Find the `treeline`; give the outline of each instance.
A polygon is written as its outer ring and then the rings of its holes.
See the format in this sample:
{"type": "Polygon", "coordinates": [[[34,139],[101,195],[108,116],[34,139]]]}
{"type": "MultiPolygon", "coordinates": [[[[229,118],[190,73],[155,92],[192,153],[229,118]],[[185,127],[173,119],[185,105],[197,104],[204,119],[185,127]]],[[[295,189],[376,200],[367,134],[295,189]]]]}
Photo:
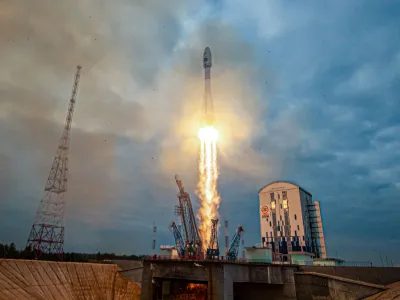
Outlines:
{"type": "MultiPolygon", "coordinates": [[[[101,253],[99,252],[91,254],[85,253],[69,252],[63,253],[63,255],[50,254],[41,252],[42,253],[37,253],[40,260],[60,261],[79,262],[104,262],[106,263],[111,260],[140,260],[144,259],[145,255],[117,255],[114,253],[101,253]]],[[[9,244],[0,244],[0,258],[17,259],[35,259],[35,253],[31,247],[28,247],[23,250],[17,250],[15,243],[11,243],[9,244]]]]}

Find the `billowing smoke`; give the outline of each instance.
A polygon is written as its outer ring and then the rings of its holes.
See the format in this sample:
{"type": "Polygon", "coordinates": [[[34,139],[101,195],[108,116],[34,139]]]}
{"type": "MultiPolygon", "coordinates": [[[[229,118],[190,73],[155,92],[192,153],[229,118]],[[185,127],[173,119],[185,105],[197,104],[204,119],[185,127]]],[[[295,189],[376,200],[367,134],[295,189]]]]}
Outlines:
{"type": "Polygon", "coordinates": [[[14,227],[12,217],[4,219],[8,236],[20,245],[24,244],[40,198],[62,130],[76,65],[84,66],[72,128],[69,187],[67,198],[66,245],[83,245],[87,237],[100,236],[92,239],[93,247],[116,245],[114,229],[123,228],[137,238],[128,248],[147,240],[140,232],[155,220],[162,225],[171,219],[176,191],[173,178],[174,173],[180,174],[189,192],[194,193],[197,177],[198,142],[197,133],[203,88],[201,56],[205,45],[209,45],[213,50],[214,63],[212,84],[216,116],[220,134],[219,153],[226,168],[253,175],[264,172],[260,167],[262,159],[251,150],[249,136],[262,134],[260,116],[263,107],[259,105],[260,94],[254,83],[257,78],[264,76],[264,71],[249,67],[254,58],[252,46],[246,43],[234,29],[211,16],[206,22],[200,1],[110,1],[100,0],[57,2],[46,0],[35,1],[14,0],[0,2],[0,92],[0,168],[9,172],[2,172],[0,186],[8,186],[0,191],[0,213],[16,212],[24,216],[25,224],[14,227]],[[79,236],[70,237],[68,232],[80,232],[79,236]]]}

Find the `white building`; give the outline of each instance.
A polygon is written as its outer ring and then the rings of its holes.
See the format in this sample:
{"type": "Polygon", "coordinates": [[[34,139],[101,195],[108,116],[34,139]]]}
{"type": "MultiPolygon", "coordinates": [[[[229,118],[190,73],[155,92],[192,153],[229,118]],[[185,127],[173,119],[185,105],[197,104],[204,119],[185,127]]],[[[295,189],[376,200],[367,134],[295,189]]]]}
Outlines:
{"type": "Polygon", "coordinates": [[[294,255],[303,253],[306,254],[312,253],[315,258],[326,258],[326,250],[321,217],[320,206],[318,201],[313,202],[311,194],[296,184],[284,181],[277,181],[264,186],[259,192],[260,216],[261,240],[264,246],[271,246],[275,256],[290,254],[294,255]]]}

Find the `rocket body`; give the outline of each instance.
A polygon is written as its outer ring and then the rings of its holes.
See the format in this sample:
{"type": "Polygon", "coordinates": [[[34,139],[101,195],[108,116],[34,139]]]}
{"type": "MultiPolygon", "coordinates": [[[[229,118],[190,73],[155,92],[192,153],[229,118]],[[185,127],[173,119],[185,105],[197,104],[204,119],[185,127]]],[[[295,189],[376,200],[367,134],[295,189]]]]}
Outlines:
{"type": "Polygon", "coordinates": [[[212,58],[211,51],[209,47],[206,47],[203,54],[203,65],[205,72],[205,89],[203,103],[203,107],[202,111],[203,115],[203,125],[209,126],[213,126],[215,121],[214,116],[214,108],[213,101],[211,93],[211,76],[212,58]]]}

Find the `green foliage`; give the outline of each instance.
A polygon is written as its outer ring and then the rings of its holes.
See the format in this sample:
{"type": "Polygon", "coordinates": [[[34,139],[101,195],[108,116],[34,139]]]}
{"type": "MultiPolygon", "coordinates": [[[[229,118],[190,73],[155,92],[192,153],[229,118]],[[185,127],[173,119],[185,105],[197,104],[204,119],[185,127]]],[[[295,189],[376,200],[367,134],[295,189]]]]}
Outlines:
{"type": "MultiPolygon", "coordinates": [[[[68,252],[63,254],[63,261],[74,262],[106,262],[112,260],[140,260],[144,259],[144,255],[136,256],[138,255],[117,255],[114,253],[102,253],[98,252],[93,254],[72,252],[68,252]]],[[[16,246],[13,242],[9,244],[0,244],[0,258],[17,259],[34,259],[34,252],[31,246],[27,247],[23,250],[17,250],[16,246]]],[[[57,255],[42,253],[40,256],[40,260],[57,261],[61,260],[59,256],[57,255]]]]}

